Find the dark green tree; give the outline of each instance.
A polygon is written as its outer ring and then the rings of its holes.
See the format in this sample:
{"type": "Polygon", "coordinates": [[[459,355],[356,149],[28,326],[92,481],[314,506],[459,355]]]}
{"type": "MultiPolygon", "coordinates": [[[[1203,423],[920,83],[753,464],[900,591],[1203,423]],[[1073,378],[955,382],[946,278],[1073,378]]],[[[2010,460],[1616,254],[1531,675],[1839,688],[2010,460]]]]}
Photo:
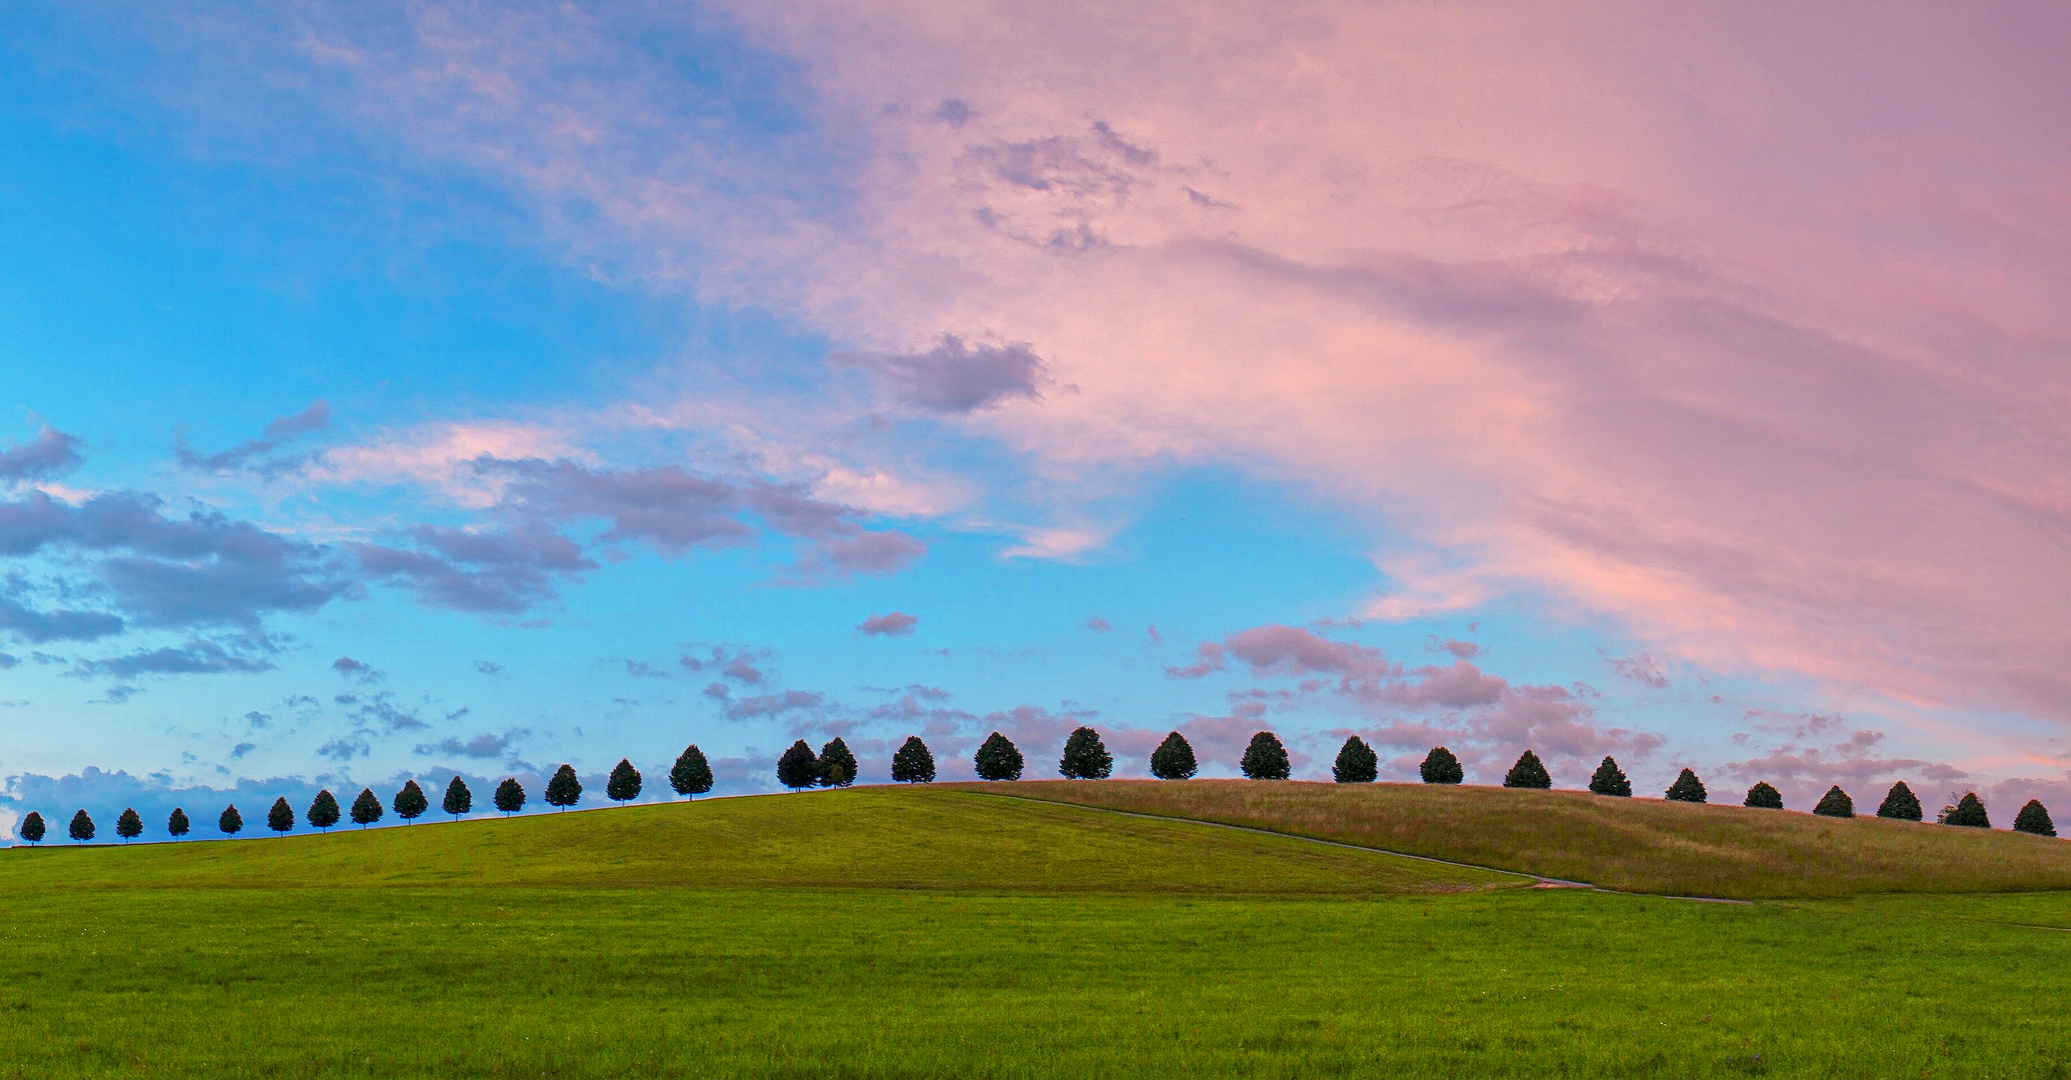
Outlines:
{"type": "Polygon", "coordinates": [[[1456,756],[1444,746],[1433,748],[1420,766],[1420,776],[1426,784],[1461,784],[1464,780],[1464,770],[1456,756]]]}
{"type": "Polygon", "coordinates": [[[1681,770],[1678,777],[1666,791],[1665,796],[1668,801],[1703,803],[1707,801],[1708,794],[1704,786],[1693,770],[1686,767],[1681,770]]]}
{"type": "Polygon", "coordinates": [[[1271,731],[1259,731],[1252,737],[1240,762],[1240,769],[1246,777],[1255,780],[1287,780],[1291,774],[1291,766],[1287,752],[1279,739],[1271,731]]]}
{"type": "Polygon", "coordinates": [[[1631,793],[1631,784],[1629,779],[1612,757],[1606,755],[1592,776],[1588,789],[1595,794],[1619,797],[1629,797],[1631,793]]]}
{"type": "Polygon", "coordinates": [[[571,765],[565,763],[560,766],[547,783],[545,793],[545,800],[549,805],[557,807],[562,810],[578,804],[583,789],[571,765]]]}
{"type": "Polygon", "coordinates": [[[1991,828],[1986,807],[1973,791],[1964,795],[1955,806],[1945,809],[1941,818],[1942,823],[1961,827],[1991,828]]]}
{"type": "Polygon", "coordinates": [[[640,772],[630,764],[629,759],[622,758],[613,768],[608,776],[606,793],[608,798],[615,802],[623,803],[637,797],[641,792],[643,785],[643,778],[640,772]]]}
{"type": "Polygon", "coordinates": [[[428,797],[424,793],[415,780],[410,779],[392,800],[392,807],[398,815],[408,823],[427,811],[429,807],[428,797]]]}
{"type": "Polygon", "coordinates": [[[1169,733],[1150,756],[1149,765],[1152,775],[1158,779],[1169,780],[1189,779],[1197,774],[1198,762],[1189,742],[1177,730],[1169,733]]]}
{"type": "Polygon", "coordinates": [[[133,808],[126,808],[118,817],[116,827],[117,835],[127,841],[140,835],[143,827],[141,819],[133,808]]]}
{"type": "Polygon", "coordinates": [[[1333,778],[1338,783],[1371,783],[1378,779],[1378,755],[1373,749],[1355,734],[1345,740],[1333,764],[1333,778]]]}
{"type": "Polygon", "coordinates": [[[93,839],[96,833],[95,825],[85,810],[81,809],[76,812],[69,826],[69,836],[77,842],[83,842],[93,839]]]}
{"type": "Polygon", "coordinates": [[[1783,803],[1780,793],[1776,788],[1766,782],[1759,782],[1749,789],[1744,802],[1745,806],[1755,808],[1782,809],[1783,803]]]}
{"type": "Polygon", "coordinates": [[[1111,773],[1113,760],[1097,732],[1090,727],[1082,726],[1075,729],[1067,738],[1058,768],[1060,775],[1067,779],[1106,779],[1111,773]]]}
{"type": "Polygon", "coordinates": [[[1851,818],[1855,815],[1852,798],[1836,784],[1820,799],[1814,810],[1815,815],[1844,818],[1851,818]]]}
{"type": "Polygon", "coordinates": [[[183,809],[176,807],[168,818],[167,828],[169,835],[177,838],[186,835],[190,831],[191,825],[189,820],[183,809]]]}
{"type": "Polygon", "coordinates": [[[1923,819],[1923,808],[1916,796],[1904,782],[1900,780],[1891,788],[1877,810],[1877,817],[1918,822],[1923,819]]]}
{"type": "Polygon", "coordinates": [[[715,780],[706,758],[696,744],[691,744],[677,758],[669,773],[669,781],[676,794],[690,797],[710,791],[715,780]]]}
{"type": "Polygon", "coordinates": [[[1507,788],[1549,789],[1551,785],[1550,775],[1536,754],[1528,748],[1507,772],[1502,785],[1507,788]]]}
{"type": "Polygon", "coordinates": [[[378,797],[374,796],[370,788],[363,788],[362,792],[356,797],[350,809],[350,820],[363,829],[368,825],[379,821],[384,813],[384,809],[378,797]]]}
{"type": "Polygon", "coordinates": [[[2046,807],[2037,800],[2030,799],[2016,815],[2013,827],[2014,831],[2050,837],[2057,835],[2046,807]]]}
{"type": "Polygon", "coordinates": [[[40,843],[46,834],[47,828],[44,820],[40,813],[32,811],[23,818],[19,832],[20,837],[32,844],[40,843]]]}
{"type": "Polygon", "coordinates": [[[819,783],[824,786],[843,787],[851,785],[857,776],[858,764],[852,753],[841,738],[836,737],[825,744],[815,761],[815,769],[819,783]]]}
{"type": "Polygon", "coordinates": [[[326,789],[322,789],[314,798],[305,815],[309,824],[323,832],[338,823],[341,817],[341,809],[335,797],[326,789]]]}
{"type": "Polygon", "coordinates": [[[980,778],[989,781],[1018,781],[1022,774],[1024,766],[1023,758],[1017,747],[1001,733],[994,731],[984,742],[974,756],[975,771],[980,778]]]}
{"type": "Polygon", "coordinates": [[[219,830],[227,835],[234,835],[242,831],[243,825],[241,816],[233,803],[227,807],[219,817],[219,830]]]}
{"type": "Polygon", "coordinates": [[[934,758],[925,743],[918,736],[909,736],[902,744],[891,760],[891,777],[897,783],[931,783],[936,777],[936,768],[934,758]]]}
{"type": "Polygon", "coordinates": [[[778,779],[787,787],[797,791],[818,785],[818,759],[806,741],[799,739],[780,756],[777,765],[778,779]]]}
{"type": "Polygon", "coordinates": [[[495,808],[507,815],[521,811],[526,803],[526,793],[521,785],[513,778],[506,778],[495,790],[493,797],[495,808]]]}
{"type": "Polygon", "coordinates": [[[278,833],[283,834],[293,829],[295,822],[295,815],[284,797],[278,797],[268,811],[267,820],[269,828],[278,833]]]}
{"type": "Polygon", "coordinates": [[[459,817],[471,813],[472,805],[472,794],[462,777],[456,774],[449,783],[442,799],[442,809],[457,821],[459,817]]]}

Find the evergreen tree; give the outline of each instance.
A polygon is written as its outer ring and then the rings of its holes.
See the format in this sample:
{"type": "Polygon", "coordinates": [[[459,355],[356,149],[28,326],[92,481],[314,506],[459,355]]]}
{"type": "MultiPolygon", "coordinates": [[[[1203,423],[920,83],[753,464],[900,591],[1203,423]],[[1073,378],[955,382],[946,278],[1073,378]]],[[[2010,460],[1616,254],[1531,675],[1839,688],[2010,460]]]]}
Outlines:
{"type": "Polygon", "coordinates": [[[1755,808],[1782,809],[1783,803],[1780,793],[1776,788],[1766,782],[1759,782],[1749,789],[1744,802],[1745,806],[1755,808]]]}
{"type": "Polygon", "coordinates": [[[268,827],[278,833],[284,834],[294,828],[295,816],[291,807],[283,797],[278,797],[276,801],[269,809],[267,819],[268,827]]]}
{"type": "Polygon", "coordinates": [[[583,789],[570,764],[563,763],[557,770],[546,785],[545,800],[549,805],[557,807],[563,810],[578,803],[583,789]]]}
{"type": "Polygon", "coordinates": [[[472,808],[472,794],[462,777],[456,774],[449,783],[442,800],[442,810],[457,820],[461,816],[469,814],[472,808]]]}
{"type": "Polygon", "coordinates": [[[1549,789],[1551,785],[1550,775],[1536,754],[1528,748],[1506,773],[1502,786],[1509,788],[1549,789]]]}
{"type": "Polygon", "coordinates": [[[1357,735],[1352,735],[1346,739],[1337,756],[1333,766],[1333,778],[1338,783],[1371,783],[1378,779],[1378,757],[1376,752],[1357,735]]]}
{"type": "Polygon", "coordinates": [[[126,808],[118,817],[116,827],[117,835],[127,841],[140,835],[143,827],[141,820],[133,808],[126,808]]]}
{"type": "Polygon", "coordinates": [[[894,755],[891,762],[891,775],[894,782],[909,783],[931,783],[936,777],[936,768],[934,758],[924,742],[918,736],[909,736],[894,755]]]}
{"type": "Polygon", "coordinates": [[[183,809],[176,807],[168,818],[167,828],[169,835],[177,838],[186,835],[190,831],[191,825],[189,820],[183,809]]]}
{"type": "Polygon", "coordinates": [[[1894,784],[1877,810],[1877,817],[1919,822],[1923,817],[1923,808],[1916,796],[1904,782],[1900,781],[1894,784]]]}
{"type": "Polygon", "coordinates": [[[631,765],[629,759],[623,758],[613,768],[608,776],[606,794],[609,799],[622,804],[638,796],[643,786],[643,777],[637,769],[631,765]]]}
{"type": "Polygon", "coordinates": [[[1855,815],[1852,799],[1836,784],[1821,798],[1814,810],[1815,815],[1844,818],[1851,818],[1855,815]]]}
{"type": "Polygon", "coordinates": [[[806,742],[800,738],[781,755],[777,764],[778,779],[788,788],[799,790],[818,785],[818,759],[806,742]]]}
{"type": "Polygon", "coordinates": [[[1433,748],[1420,766],[1420,776],[1426,784],[1461,784],[1464,780],[1464,770],[1457,757],[1444,746],[1433,748]]]}
{"type": "Polygon", "coordinates": [[[309,824],[324,831],[338,823],[341,817],[341,809],[335,797],[326,789],[322,789],[314,798],[305,815],[309,824]]]}
{"type": "Polygon", "coordinates": [[[378,797],[374,796],[370,788],[363,788],[362,792],[355,799],[350,809],[350,820],[363,829],[368,825],[379,821],[384,813],[384,809],[378,797]]]}
{"type": "Polygon", "coordinates": [[[233,803],[227,807],[219,817],[219,830],[227,835],[234,835],[240,832],[243,827],[242,818],[233,803]]]}
{"type": "Polygon", "coordinates": [[[31,811],[22,821],[19,833],[20,837],[32,844],[40,843],[46,834],[47,829],[45,822],[40,813],[31,811]]]}
{"type": "Polygon", "coordinates": [[[410,779],[392,800],[392,807],[398,815],[408,823],[428,810],[429,806],[428,798],[414,779],[410,779]]]}
{"type": "Polygon", "coordinates": [[[77,842],[84,842],[92,839],[96,833],[95,825],[85,810],[81,809],[76,812],[69,826],[69,836],[77,842]]]}
{"type": "Polygon", "coordinates": [[[1059,774],[1067,779],[1105,779],[1112,773],[1112,758],[1097,732],[1089,727],[1082,726],[1075,729],[1067,738],[1059,764],[1059,774]]]}
{"type": "Polygon", "coordinates": [[[858,770],[858,763],[842,738],[836,737],[825,744],[815,761],[815,771],[820,785],[834,787],[845,787],[854,783],[858,770]]]}
{"type": "Polygon", "coordinates": [[[495,808],[507,815],[521,811],[526,803],[526,793],[521,785],[513,778],[506,778],[495,790],[493,797],[495,808]]]}
{"type": "Polygon", "coordinates": [[[1169,780],[1189,779],[1197,774],[1198,762],[1189,742],[1177,730],[1169,733],[1151,755],[1149,763],[1151,773],[1158,779],[1169,780]]]}
{"type": "Polygon", "coordinates": [[[669,782],[677,795],[693,797],[697,794],[709,792],[713,786],[714,778],[706,758],[696,744],[691,744],[676,760],[669,773],[669,782]]]}
{"type": "Polygon", "coordinates": [[[2048,811],[2038,800],[2030,799],[2016,815],[2013,827],[2015,831],[2050,837],[2057,835],[2048,811]]]}
{"type": "Polygon", "coordinates": [[[1707,801],[1708,794],[1701,781],[1692,770],[1686,767],[1681,770],[1677,779],[1665,792],[1666,800],[1673,801],[1703,803],[1707,801]]]}
{"type": "Polygon", "coordinates": [[[1946,809],[1942,817],[1942,822],[1946,824],[1966,827],[1991,828],[1986,808],[1973,791],[1965,794],[1954,807],[1946,809]]]}
{"type": "Polygon", "coordinates": [[[1291,766],[1286,750],[1276,735],[1267,730],[1254,733],[1240,762],[1241,771],[1248,778],[1256,780],[1287,780],[1291,773],[1291,766]]]}
{"type": "Polygon", "coordinates": [[[989,781],[1019,781],[1024,767],[1023,757],[1017,747],[1001,733],[993,731],[974,755],[974,766],[977,774],[981,779],[989,781]]]}
{"type": "Polygon", "coordinates": [[[1595,794],[1619,797],[1631,797],[1631,783],[1612,757],[1606,755],[1592,776],[1588,789],[1595,794]]]}

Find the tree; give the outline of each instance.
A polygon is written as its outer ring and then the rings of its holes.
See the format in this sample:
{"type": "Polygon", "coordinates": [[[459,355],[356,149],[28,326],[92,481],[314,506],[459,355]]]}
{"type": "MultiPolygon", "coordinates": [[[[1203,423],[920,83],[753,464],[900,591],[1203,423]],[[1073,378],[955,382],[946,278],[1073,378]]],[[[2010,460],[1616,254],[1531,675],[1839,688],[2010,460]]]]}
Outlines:
{"type": "Polygon", "coordinates": [[[1279,738],[1269,731],[1259,731],[1252,737],[1240,762],[1240,768],[1246,777],[1255,780],[1287,780],[1291,773],[1291,767],[1287,753],[1279,738]]]}
{"type": "Polygon", "coordinates": [[[563,810],[578,803],[583,789],[571,765],[564,763],[557,770],[546,785],[545,800],[549,805],[557,807],[563,810]]]}
{"type": "Polygon", "coordinates": [[[858,764],[852,753],[841,738],[837,737],[825,744],[815,761],[815,771],[822,786],[845,787],[854,783],[858,769],[858,764]]]}
{"type": "Polygon", "coordinates": [[[1075,729],[1067,738],[1058,768],[1060,775],[1067,779],[1105,779],[1111,775],[1113,761],[1098,733],[1090,727],[1082,726],[1075,729]]]}
{"type": "Polygon", "coordinates": [[[456,774],[449,783],[442,799],[442,810],[457,820],[459,817],[470,813],[472,808],[472,794],[462,777],[456,774]]]}
{"type": "Polygon", "coordinates": [[[46,834],[47,829],[45,822],[40,813],[31,811],[23,820],[20,829],[20,837],[32,844],[40,843],[46,834]]]}
{"type": "Polygon", "coordinates": [[[2050,837],[2057,835],[2046,807],[2037,800],[2030,799],[2016,815],[2013,827],[2015,831],[2050,837]]]}
{"type": "Polygon", "coordinates": [[[1744,802],[1745,806],[1755,808],[1783,809],[1783,802],[1779,791],[1767,782],[1759,782],[1749,789],[1744,802]]]}
{"type": "Polygon", "coordinates": [[[918,736],[909,736],[895,753],[891,762],[891,777],[897,783],[930,783],[936,778],[936,768],[933,756],[923,741],[918,736]]]}
{"type": "Polygon", "coordinates": [[[355,799],[350,809],[350,820],[363,829],[368,825],[379,821],[384,813],[384,809],[378,797],[374,796],[370,788],[363,788],[362,792],[355,799]]]}
{"type": "Polygon", "coordinates": [[[521,811],[526,803],[526,793],[521,785],[513,778],[506,778],[495,790],[493,797],[495,808],[506,815],[521,811]]]}
{"type": "Polygon", "coordinates": [[[1536,754],[1528,748],[1506,773],[1502,786],[1509,788],[1549,789],[1551,785],[1550,775],[1536,754]]]}
{"type": "Polygon", "coordinates": [[[806,742],[800,738],[780,756],[777,765],[777,776],[781,783],[795,791],[816,786],[818,782],[818,759],[806,742]]]}
{"type": "Polygon", "coordinates": [[[1916,796],[1904,782],[1900,780],[1891,788],[1877,810],[1877,817],[1918,822],[1923,819],[1923,808],[1916,796]]]}
{"type": "Polygon", "coordinates": [[[1152,775],[1158,779],[1169,780],[1189,779],[1197,774],[1198,762],[1189,742],[1177,730],[1169,733],[1157,748],[1151,753],[1149,764],[1152,775]]]}
{"type": "Polygon", "coordinates": [[[1443,745],[1431,750],[1419,768],[1421,777],[1426,784],[1461,784],[1464,779],[1464,770],[1457,757],[1443,745]]]}
{"type": "Polygon", "coordinates": [[[1704,786],[1693,770],[1686,767],[1681,770],[1676,780],[1665,792],[1666,800],[1673,801],[1699,803],[1706,803],[1708,795],[1704,786]]]}
{"type": "Polygon", "coordinates": [[[269,809],[267,817],[268,828],[283,835],[294,827],[295,817],[291,807],[284,797],[278,797],[275,802],[269,809]]]}
{"type": "Polygon", "coordinates": [[[629,759],[622,758],[620,762],[613,767],[607,779],[606,796],[613,801],[623,803],[637,797],[642,789],[643,779],[639,771],[631,765],[629,759]]]}
{"type": "Polygon", "coordinates": [[[1973,791],[1964,795],[1955,806],[1945,808],[1940,819],[1944,824],[1966,827],[1991,828],[1986,807],[1973,791]]]}
{"type": "Polygon", "coordinates": [[[219,817],[219,830],[227,835],[234,835],[240,832],[243,827],[242,819],[236,807],[232,804],[227,807],[219,817]]]}
{"type": "Polygon", "coordinates": [[[176,807],[170,814],[167,825],[167,830],[170,835],[177,838],[188,834],[191,827],[189,819],[182,808],[176,807]]]}
{"type": "Polygon", "coordinates": [[[1001,733],[993,731],[974,755],[975,770],[979,778],[990,781],[1019,781],[1024,767],[1023,757],[1017,747],[1001,733]]]}
{"type": "Polygon", "coordinates": [[[143,827],[141,819],[133,808],[126,808],[118,817],[116,827],[117,835],[127,841],[140,835],[143,827]]]}
{"type": "Polygon", "coordinates": [[[1814,810],[1815,815],[1844,818],[1851,818],[1855,815],[1852,799],[1836,784],[1821,798],[1814,810]]]}
{"type": "Polygon", "coordinates": [[[1629,778],[1623,772],[1612,757],[1606,755],[1592,776],[1588,788],[1594,794],[1619,797],[1631,797],[1631,786],[1629,778]]]}
{"type": "Polygon", "coordinates": [[[410,779],[393,799],[392,806],[396,813],[408,823],[428,810],[429,804],[427,797],[414,779],[410,779]]]}
{"type": "Polygon", "coordinates": [[[1357,735],[1352,735],[1346,739],[1337,756],[1333,766],[1333,778],[1338,783],[1371,783],[1378,779],[1378,757],[1376,752],[1357,735]]]}
{"type": "Polygon", "coordinates": [[[695,744],[690,744],[676,760],[668,776],[672,789],[679,795],[693,797],[711,790],[714,780],[712,772],[705,756],[695,744]]]}
{"type": "Polygon", "coordinates": [[[96,833],[95,825],[85,810],[81,809],[76,812],[69,826],[69,836],[77,842],[83,842],[93,839],[96,833]]]}
{"type": "Polygon", "coordinates": [[[305,815],[309,824],[324,831],[338,823],[341,817],[341,810],[335,797],[326,789],[322,789],[314,798],[305,815]]]}

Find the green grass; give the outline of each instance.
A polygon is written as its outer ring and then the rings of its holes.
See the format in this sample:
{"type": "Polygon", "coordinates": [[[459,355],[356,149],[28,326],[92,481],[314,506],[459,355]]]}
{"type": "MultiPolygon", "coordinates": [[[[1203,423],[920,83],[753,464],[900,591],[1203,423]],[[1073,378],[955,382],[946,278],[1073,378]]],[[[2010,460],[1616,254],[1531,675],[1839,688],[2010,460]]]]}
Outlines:
{"type": "Polygon", "coordinates": [[[2071,917],[2067,896],[1881,898],[1744,906],[1515,886],[1515,880],[1255,834],[947,792],[868,789],[235,843],[0,852],[0,1076],[701,1077],[1589,1076],[2043,1077],[2071,1075],[2060,1017],[2071,934],[2021,925],[2071,917]]]}

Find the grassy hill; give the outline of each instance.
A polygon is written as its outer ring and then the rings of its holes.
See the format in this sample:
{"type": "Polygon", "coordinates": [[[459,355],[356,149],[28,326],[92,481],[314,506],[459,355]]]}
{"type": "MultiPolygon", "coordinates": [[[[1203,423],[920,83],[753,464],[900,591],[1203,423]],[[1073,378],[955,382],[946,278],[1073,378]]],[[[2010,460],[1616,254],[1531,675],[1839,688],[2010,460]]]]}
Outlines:
{"type": "Polygon", "coordinates": [[[1966,893],[2071,889],[2071,842],[2029,835],[1862,817],[1838,820],[1794,812],[1595,796],[1586,792],[1411,784],[1261,783],[1241,780],[1143,781],[964,783],[956,788],[1188,819],[1228,823],[1589,883],[1614,890],[1731,898],[1827,898],[1886,892],[1966,893]]]}

